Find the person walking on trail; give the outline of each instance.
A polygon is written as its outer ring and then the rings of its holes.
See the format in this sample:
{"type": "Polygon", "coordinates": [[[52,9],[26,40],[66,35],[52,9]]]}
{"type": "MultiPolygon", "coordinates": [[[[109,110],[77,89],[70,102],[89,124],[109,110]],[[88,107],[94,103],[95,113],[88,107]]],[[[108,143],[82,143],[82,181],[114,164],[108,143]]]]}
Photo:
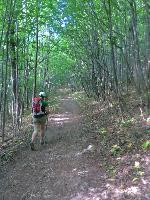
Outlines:
{"type": "Polygon", "coordinates": [[[46,123],[48,118],[49,110],[47,98],[45,92],[40,92],[39,95],[39,97],[34,97],[32,100],[32,115],[33,121],[34,131],[32,135],[31,143],[30,144],[31,150],[35,150],[34,143],[36,137],[40,132],[40,142],[42,146],[44,144],[45,130],[46,123]]]}

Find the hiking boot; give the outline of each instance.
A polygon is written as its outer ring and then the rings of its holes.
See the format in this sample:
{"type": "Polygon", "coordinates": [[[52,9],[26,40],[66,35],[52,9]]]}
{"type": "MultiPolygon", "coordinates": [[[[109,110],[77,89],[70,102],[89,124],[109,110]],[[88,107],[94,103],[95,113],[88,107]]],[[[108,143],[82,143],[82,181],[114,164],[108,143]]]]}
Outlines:
{"type": "Polygon", "coordinates": [[[33,141],[32,143],[31,141],[30,146],[32,151],[36,150],[35,149],[33,141]]]}
{"type": "Polygon", "coordinates": [[[44,140],[43,138],[40,142],[41,145],[44,145],[44,140]]]}

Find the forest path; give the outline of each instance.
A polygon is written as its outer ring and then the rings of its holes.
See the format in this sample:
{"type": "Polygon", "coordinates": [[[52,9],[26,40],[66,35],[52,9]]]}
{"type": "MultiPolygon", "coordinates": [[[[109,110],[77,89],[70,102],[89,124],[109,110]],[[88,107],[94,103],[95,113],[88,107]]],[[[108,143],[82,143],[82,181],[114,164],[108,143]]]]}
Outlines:
{"type": "MultiPolygon", "coordinates": [[[[82,153],[84,148],[80,137],[82,133],[83,124],[82,123],[82,117],[80,114],[80,108],[75,100],[68,96],[65,96],[60,99],[60,108],[58,114],[50,115],[47,130],[46,132],[47,144],[41,147],[38,143],[37,146],[37,151],[32,151],[29,149],[23,150],[17,157],[14,163],[11,163],[0,175],[0,200],[47,200],[66,200],[91,199],[91,195],[97,195],[94,188],[102,186],[105,178],[105,173],[98,167],[98,163],[92,159],[88,158],[82,153]]],[[[101,191],[103,191],[103,187],[101,187],[101,191]]]]}
{"type": "MultiPolygon", "coordinates": [[[[107,153],[105,147],[98,152],[92,151],[90,147],[95,143],[89,140],[91,133],[87,128],[85,118],[81,113],[80,108],[76,100],[64,93],[59,100],[60,105],[59,112],[56,114],[50,115],[46,133],[47,142],[44,146],[40,146],[38,139],[36,145],[37,151],[31,151],[29,147],[19,152],[14,161],[12,161],[0,171],[0,200],[129,200],[150,200],[150,177],[149,175],[150,169],[149,165],[150,161],[150,153],[128,155],[111,159],[107,153]],[[132,169],[138,160],[144,166],[138,170],[144,170],[145,174],[144,176],[138,179],[135,173],[132,169]],[[110,163],[114,161],[114,165],[110,163]],[[112,175],[108,177],[110,172],[112,175]],[[116,176],[113,175],[115,171],[116,176]],[[109,168],[109,173],[107,171],[109,168]]],[[[111,123],[108,115],[108,125],[111,123]]]]}

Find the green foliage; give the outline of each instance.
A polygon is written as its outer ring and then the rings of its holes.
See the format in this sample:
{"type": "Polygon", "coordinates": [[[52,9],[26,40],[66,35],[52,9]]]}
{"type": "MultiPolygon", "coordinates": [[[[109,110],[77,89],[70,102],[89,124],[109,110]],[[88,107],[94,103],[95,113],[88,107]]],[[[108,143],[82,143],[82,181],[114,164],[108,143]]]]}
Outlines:
{"type": "Polygon", "coordinates": [[[142,147],[144,150],[148,150],[150,147],[150,141],[148,140],[146,141],[142,144],[142,147]]]}
{"type": "Polygon", "coordinates": [[[115,176],[117,170],[115,166],[111,165],[107,166],[107,174],[108,172],[111,177],[115,176]]]}
{"type": "Polygon", "coordinates": [[[50,108],[50,110],[53,112],[51,113],[55,112],[53,113],[57,112],[57,111],[59,107],[59,100],[58,102],[59,96],[61,94],[57,93],[54,89],[54,91],[48,94],[48,104],[50,108]]]}
{"type": "Polygon", "coordinates": [[[128,119],[120,122],[122,123],[120,125],[123,127],[129,127],[133,124],[134,120],[133,118],[129,119],[128,119]]]}
{"type": "Polygon", "coordinates": [[[116,145],[113,145],[110,151],[113,156],[115,156],[121,153],[121,147],[119,145],[115,144],[116,145]]]}
{"type": "Polygon", "coordinates": [[[76,92],[71,95],[82,105],[86,105],[85,106],[88,104],[89,104],[90,99],[88,98],[84,92],[76,92]]]}
{"type": "MultiPolygon", "coordinates": [[[[16,87],[15,93],[18,95],[18,103],[22,108],[26,108],[28,104],[28,99],[31,99],[33,92],[33,84],[35,79],[37,83],[37,90],[43,89],[49,91],[55,87],[66,86],[71,79],[75,80],[76,85],[82,87],[88,96],[93,96],[99,100],[102,96],[103,99],[112,92],[120,91],[120,95],[124,91],[125,85],[128,87],[130,83],[134,83],[136,88],[139,86],[138,94],[142,92],[142,99],[148,102],[149,93],[145,89],[148,84],[148,80],[143,81],[142,76],[147,78],[147,53],[149,48],[147,39],[149,27],[148,18],[149,13],[145,1],[134,1],[136,9],[132,9],[133,4],[128,1],[100,1],[96,0],[92,1],[80,0],[75,1],[61,0],[57,1],[53,0],[32,1],[28,0],[20,0],[16,1],[0,1],[0,12],[1,16],[0,23],[0,44],[1,48],[0,59],[0,70],[0,86],[1,96],[4,96],[3,88],[8,85],[6,99],[8,100],[7,105],[11,104],[14,97],[12,90],[16,87]],[[37,73],[34,75],[36,52],[38,48],[37,63],[37,73]],[[14,73],[13,82],[12,79],[12,60],[15,60],[14,73]],[[8,57],[8,72],[6,77],[6,63],[8,57]],[[114,49],[116,56],[112,59],[112,49],[114,49]],[[7,32],[8,34],[8,56],[7,55],[7,32]],[[13,31],[8,29],[13,27],[13,31]],[[132,65],[137,62],[137,66],[132,65]],[[140,69],[141,65],[144,68],[140,69]],[[38,32],[38,39],[36,34],[38,32]],[[12,52],[12,46],[14,47],[12,52]],[[141,79],[139,76],[141,73],[141,79]],[[6,82],[3,80],[6,78],[6,82]]],[[[120,123],[122,127],[129,127],[133,123],[132,118],[120,123]]],[[[80,103],[87,105],[86,102],[90,100],[80,94],[77,97],[80,103]]],[[[100,130],[101,134],[105,135],[106,131],[100,130]]],[[[11,110],[8,106],[5,110],[11,110]]]]}
{"type": "Polygon", "coordinates": [[[106,137],[108,133],[107,129],[105,128],[102,128],[98,129],[98,131],[101,136],[106,137]]]}
{"type": "Polygon", "coordinates": [[[70,59],[68,55],[63,52],[58,52],[58,50],[55,53],[55,50],[52,54],[51,52],[51,58],[49,62],[50,68],[49,66],[49,71],[51,75],[52,78],[51,79],[52,84],[57,85],[57,84],[62,85],[68,82],[69,82],[69,78],[70,70],[72,69],[73,61],[74,60],[70,59]]]}
{"type": "Polygon", "coordinates": [[[143,131],[145,132],[143,133],[150,134],[150,129],[147,129],[143,131]]]}

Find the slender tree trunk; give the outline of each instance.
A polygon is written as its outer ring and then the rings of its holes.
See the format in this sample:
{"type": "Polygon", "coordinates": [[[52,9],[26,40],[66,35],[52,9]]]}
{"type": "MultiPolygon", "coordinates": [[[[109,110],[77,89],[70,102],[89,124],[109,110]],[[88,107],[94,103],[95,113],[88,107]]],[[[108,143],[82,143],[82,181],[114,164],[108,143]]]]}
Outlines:
{"type": "Polygon", "coordinates": [[[148,114],[150,114],[150,5],[149,1],[145,0],[143,0],[145,6],[146,14],[145,20],[146,22],[146,33],[145,37],[146,45],[145,43],[146,49],[146,56],[145,63],[146,67],[145,74],[147,89],[147,100],[148,114]]]}
{"type": "Polygon", "coordinates": [[[108,0],[108,8],[105,1],[106,0],[104,0],[104,4],[106,12],[108,16],[109,28],[109,37],[110,43],[111,53],[112,69],[113,75],[114,89],[116,96],[119,93],[118,88],[118,80],[117,75],[116,64],[114,44],[113,37],[113,30],[112,17],[112,13],[111,2],[112,1],[108,0]]]}
{"type": "MultiPolygon", "coordinates": [[[[12,108],[13,124],[13,125],[15,129],[16,127],[16,119],[17,119],[16,115],[17,99],[17,86],[18,82],[17,77],[18,79],[17,74],[17,58],[16,51],[17,47],[16,38],[16,21],[15,10],[16,6],[15,3],[17,2],[13,1],[10,10],[12,21],[11,20],[10,31],[10,49],[11,65],[11,72],[12,88],[12,92],[13,96],[12,101],[12,108]]],[[[14,128],[14,134],[16,131],[14,128]]]]}
{"type": "MultiPolygon", "coordinates": [[[[5,82],[4,76],[5,78],[4,73],[4,61],[2,62],[1,73],[1,81],[0,96],[0,100],[1,98],[0,105],[0,123],[1,121],[0,126],[2,129],[2,121],[3,107],[3,103],[2,99],[3,101],[4,91],[4,80],[5,82]]],[[[4,60],[4,48],[3,51],[3,55],[2,59],[4,60]]]]}
{"type": "Polygon", "coordinates": [[[34,81],[33,92],[33,96],[36,96],[37,88],[37,72],[38,58],[39,45],[38,42],[39,44],[38,40],[39,28],[38,22],[39,24],[39,0],[36,0],[36,51],[35,58],[34,73],[34,81]]]}
{"type": "Polygon", "coordinates": [[[19,48],[18,44],[19,42],[18,29],[19,23],[18,25],[18,21],[16,18],[16,81],[17,79],[16,88],[16,109],[15,107],[16,111],[15,112],[16,114],[15,119],[16,117],[16,122],[15,122],[17,126],[18,131],[21,125],[21,121],[20,120],[21,118],[20,113],[21,115],[20,110],[21,104],[20,100],[21,92],[19,90],[19,81],[20,83],[19,78],[19,71],[18,67],[19,61],[19,48]]]}
{"type": "Polygon", "coordinates": [[[3,116],[2,131],[2,143],[4,143],[5,137],[5,131],[6,115],[6,109],[7,95],[7,91],[8,83],[7,85],[8,73],[8,68],[9,52],[9,41],[8,37],[9,39],[10,24],[11,23],[9,18],[8,25],[8,29],[6,35],[6,59],[5,72],[4,91],[3,106],[3,116]]]}

